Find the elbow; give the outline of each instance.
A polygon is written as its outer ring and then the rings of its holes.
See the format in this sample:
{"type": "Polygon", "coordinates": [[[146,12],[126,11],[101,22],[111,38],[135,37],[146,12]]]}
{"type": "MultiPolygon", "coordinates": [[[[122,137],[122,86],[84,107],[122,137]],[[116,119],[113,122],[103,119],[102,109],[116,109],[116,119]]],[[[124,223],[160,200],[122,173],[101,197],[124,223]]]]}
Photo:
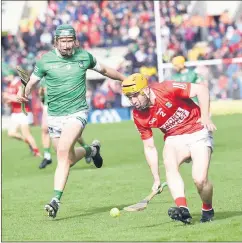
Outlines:
{"type": "Polygon", "coordinates": [[[108,71],[106,67],[102,67],[101,72],[100,73],[105,76],[107,76],[109,72],[108,71]]]}

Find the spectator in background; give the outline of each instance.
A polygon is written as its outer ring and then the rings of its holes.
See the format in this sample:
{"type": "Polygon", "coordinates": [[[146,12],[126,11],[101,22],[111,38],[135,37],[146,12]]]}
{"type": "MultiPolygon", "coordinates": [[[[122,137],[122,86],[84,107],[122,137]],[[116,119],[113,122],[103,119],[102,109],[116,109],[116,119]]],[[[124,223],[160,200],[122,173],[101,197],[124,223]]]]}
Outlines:
{"type": "Polygon", "coordinates": [[[121,89],[121,84],[118,82],[109,82],[108,86],[107,99],[107,103],[106,108],[120,108],[121,106],[121,98],[122,94],[121,89]]]}
{"type": "Polygon", "coordinates": [[[89,29],[88,34],[88,40],[91,46],[96,47],[100,44],[100,42],[101,38],[100,33],[97,26],[98,25],[92,24],[89,29]]]}
{"type": "Polygon", "coordinates": [[[145,62],[148,56],[146,52],[145,46],[144,45],[140,45],[136,53],[135,52],[135,57],[137,61],[139,67],[146,65],[146,63],[145,62]]]}
{"type": "Polygon", "coordinates": [[[92,102],[91,104],[94,109],[105,109],[106,107],[106,96],[105,92],[101,89],[101,84],[97,84],[96,87],[96,89],[94,93],[93,92],[92,102]]]}
{"type": "Polygon", "coordinates": [[[241,98],[240,95],[240,89],[241,89],[240,85],[240,81],[238,76],[238,72],[236,73],[232,76],[232,78],[231,91],[230,89],[231,94],[230,98],[234,99],[236,100],[241,98]]]}
{"type": "MultiPolygon", "coordinates": [[[[33,58],[40,50],[44,49],[48,50],[53,41],[53,35],[54,31],[59,24],[66,23],[72,24],[78,33],[77,38],[82,48],[87,49],[94,47],[112,48],[112,47],[129,45],[127,53],[123,55],[125,60],[123,70],[128,74],[142,71],[149,74],[149,81],[157,81],[157,77],[154,70],[157,69],[157,64],[156,59],[154,7],[152,1],[51,1],[48,1],[47,13],[42,17],[40,16],[34,20],[22,19],[19,26],[19,33],[15,36],[10,35],[2,37],[2,51],[4,58],[4,62],[12,68],[17,65],[21,65],[29,70],[33,68],[33,58]],[[150,67],[155,65],[155,69],[150,67]]],[[[242,57],[242,16],[235,24],[228,11],[224,11],[220,17],[207,16],[203,17],[196,13],[192,16],[188,15],[186,1],[160,1],[161,23],[163,62],[170,62],[174,56],[183,55],[188,61],[218,58],[242,57]],[[198,44],[201,40],[201,28],[208,28],[208,38],[204,42],[203,48],[198,44]]],[[[237,69],[232,69],[229,65],[225,65],[222,70],[217,70],[216,67],[209,67],[210,73],[213,73],[213,69],[218,71],[225,72],[229,80],[229,86],[231,90],[232,78],[237,69]]],[[[219,80],[219,75],[215,75],[214,82],[219,80]]]]}
{"type": "Polygon", "coordinates": [[[51,48],[52,40],[52,36],[48,31],[46,28],[43,33],[42,33],[40,37],[40,41],[44,49],[45,48],[51,48]]]}

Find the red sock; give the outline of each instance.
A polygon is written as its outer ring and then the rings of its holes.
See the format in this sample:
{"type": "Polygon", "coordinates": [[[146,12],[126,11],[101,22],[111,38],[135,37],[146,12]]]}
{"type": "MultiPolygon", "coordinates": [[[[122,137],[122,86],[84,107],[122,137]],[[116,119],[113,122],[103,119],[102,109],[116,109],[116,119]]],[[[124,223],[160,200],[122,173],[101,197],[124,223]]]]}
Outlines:
{"type": "Polygon", "coordinates": [[[180,206],[184,207],[188,207],[187,206],[186,198],[185,197],[180,197],[175,199],[175,204],[176,202],[177,207],[182,207],[180,206]]]}
{"type": "Polygon", "coordinates": [[[33,148],[33,151],[35,154],[40,153],[38,148],[33,148]]]}
{"type": "Polygon", "coordinates": [[[212,204],[208,204],[204,203],[202,205],[202,210],[207,211],[212,210],[212,204]]]}

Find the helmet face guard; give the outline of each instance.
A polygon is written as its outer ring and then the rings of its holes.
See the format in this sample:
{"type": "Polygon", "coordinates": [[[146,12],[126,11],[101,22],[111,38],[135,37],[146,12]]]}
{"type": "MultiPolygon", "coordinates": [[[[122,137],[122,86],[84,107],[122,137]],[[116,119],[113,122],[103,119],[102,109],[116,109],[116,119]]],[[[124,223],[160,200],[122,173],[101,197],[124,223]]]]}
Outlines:
{"type": "MultiPolygon", "coordinates": [[[[145,95],[144,90],[147,86],[148,88],[148,82],[146,78],[141,74],[140,73],[136,73],[130,76],[122,82],[122,93],[126,96],[131,100],[132,98],[137,96],[137,100],[140,105],[138,109],[136,106],[136,109],[142,110],[148,107],[149,101],[143,106],[142,107],[141,102],[138,96],[140,95],[144,96],[145,95]]],[[[131,101],[132,105],[135,105],[132,103],[131,101]]]]}
{"type": "Polygon", "coordinates": [[[62,38],[73,38],[73,41],[77,40],[76,39],[76,33],[74,29],[71,25],[61,25],[57,27],[55,35],[55,44],[57,48],[61,55],[66,56],[71,56],[73,52],[74,46],[74,44],[73,43],[69,43],[66,39],[66,42],[60,42],[59,39],[62,38]]]}

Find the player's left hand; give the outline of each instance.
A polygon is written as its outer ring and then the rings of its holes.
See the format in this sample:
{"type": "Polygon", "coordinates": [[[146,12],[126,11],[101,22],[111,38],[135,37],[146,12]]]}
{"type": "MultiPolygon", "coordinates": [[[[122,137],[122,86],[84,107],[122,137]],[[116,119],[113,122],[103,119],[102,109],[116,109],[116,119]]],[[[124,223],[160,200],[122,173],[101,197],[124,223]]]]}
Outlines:
{"type": "Polygon", "coordinates": [[[152,187],[152,191],[154,192],[157,192],[161,184],[160,181],[157,181],[156,183],[155,181],[152,187]]]}
{"type": "Polygon", "coordinates": [[[25,96],[24,89],[21,87],[20,86],[17,94],[17,101],[20,103],[24,103],[30,101],[27,99],[29,98],[25,96]]]}
{"type": "Polygon", "coordinates": [[[202,118],[202,117],[196,122],[200,122],[204,127],[205,128],[209,129],[207,130],[212,132],[218,129],[216,127],[210,118],[202,118]]]}

